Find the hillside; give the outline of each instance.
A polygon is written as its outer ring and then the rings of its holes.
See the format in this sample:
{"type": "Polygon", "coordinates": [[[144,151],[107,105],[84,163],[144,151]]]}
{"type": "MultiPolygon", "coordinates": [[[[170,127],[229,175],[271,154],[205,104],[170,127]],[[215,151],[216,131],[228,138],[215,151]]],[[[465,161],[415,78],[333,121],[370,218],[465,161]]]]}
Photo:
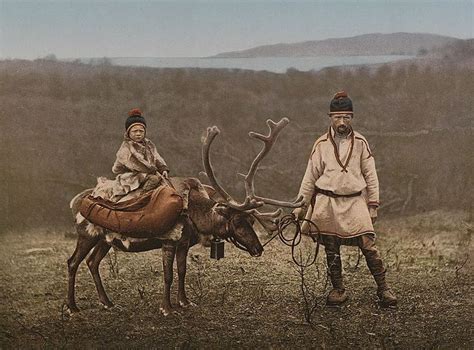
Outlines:
{"type": "MultiPolygon", "coordinates": [[[[438,47],[426,52],[425,53],[414,58],[400,60],[389,63],[392,70],[400,70],[407,69],[411,66],[415,66],[419,69],[424,69],[449,70],[454,65],[458,68],[464,68],[470,70],[474,70],[474,39],[468,39],[464,40],[457,40],[446,45],[438,47]]],[[[331,67],[323,68],[320,73],[331,70],[336,68],[340,71],[351,72],[355,72],[361,69],[362,65],[347,65],[343,66],[331,67]]],[[[362,66],[373,73],[386,64],[383,63],[377,63],[362,66]]]]}
{"type": "Polygon", "coordinates": [[[71,222],[68,204],[71,198],[82,189],[96,185],[96,176],[112,176],[111,167],[122,138],[126,112],[133,107],[142,108],[148,121],[148,134],[170,166],[172,176],[197,176],[202,169],[201,156],[201,138],[208,126],[216,125],[223,131],[214,144],[213,159],[217,174],[226,188],[237,197],[242,195],[243,184],[235,174],[246,171],[260,146],[247,137],[248,131],[266,132],[266,118],[277,120],[286,115],[290,121],[256,178],[257,192],[266,196],[289,199],[295,196],[305,169],[308,155],[315,138],[326,130],[328,103],[334,92],[345,88],[353,98],[355,109],[354,127],[367,136],[375,154],[381,185],[382,215],[402,215],[440,208],[465,209],[472,208],[472,198],[466,194],[466,188],[472,187],[473,112],[471,98],[460,98],[467,91],[474,91],[474,69],[457,65],[454,59],[445,64],[425,67],[412,64],[400,67],[388,64],[372,70],[362,66],[350,72],[335,68],[316,73],[288,70],[286,74],[231,70],[168,69],[117,67],[106,64],[97,66],[44,60],[30,61],[0,61],[0,137],[2,144],[0,151],[0,182],[2,218],[0,228],[67,224],[71,222]]]}
{"type": "Polygon", "coordinates": [[[297,43],[283,43],[272,45],[259,46],[247,50],[227,52],[218,54],[212,57],[227,58],[262,57],[293,57],[316,56],[352,56],[361,55],[365,56],[380,55],[417,55],[454,42],[459,39],[451,37],[437,35],[433,34],[415,33],[398,33],[386,34],[374,33],[345,38],[334,38],[316,41],[309,41],[297,43]]]}

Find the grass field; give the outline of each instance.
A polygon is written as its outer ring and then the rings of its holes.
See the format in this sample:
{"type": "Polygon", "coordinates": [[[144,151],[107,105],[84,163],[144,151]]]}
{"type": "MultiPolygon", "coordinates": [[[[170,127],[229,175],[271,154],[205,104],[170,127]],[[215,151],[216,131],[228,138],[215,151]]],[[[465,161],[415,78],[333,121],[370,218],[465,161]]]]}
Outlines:
{"type": "MultiPolygon", "coordinates": [[[[330,288],[325,286],[324,248],[320,253],[316,264],[304,271],[307,285],[314,297],[309,303],[317,303],[309,323],[304,320],[305,303],[301,291],[301,278],[291,258],[290,248],[275,240],[268,244],[262,258],[253,258],[226,243],[226,257],[218,261],[209,259],[209,251],[200,246],[192,248],[188,256],[187,294],[198,306],[186,309],[176,309],[177,313],[167,317],[160,315],[159,306],[162,293],[161,251],[133,254],[111,252],[102,262],[101,271],[107,292],[117,306],[107,310],[100,306],[92,279],[85,263],[81,265],[77,278],[77,303],[82,312],[70,316],[64,308],[67,277],[66,260],[73,251],[75,243],[72,230],[42,229],[26,232],[6,232],[0,236],[0,348],[173,348],[177,349],[216,348],[360,348],[368,349],[473,348],[473,281],[472,240],[473,224],[468,213],[436,211],[402,219],[380,219],[377,224],[378,244],[388,270],[388,279],[399,299],[399,306],[395,309],[381,309],[377,302],[374,283],[362,258],[357,267],[358,252],[355,247],[343,247],[344,276],[351,299],[341,308],[327,308],[323,301],[330,288]]],[[[314,246],[306,240],[304,246],[310,250],[314,246]]],[[[261,235],[262,243],[268,236],[261,235]]]]}

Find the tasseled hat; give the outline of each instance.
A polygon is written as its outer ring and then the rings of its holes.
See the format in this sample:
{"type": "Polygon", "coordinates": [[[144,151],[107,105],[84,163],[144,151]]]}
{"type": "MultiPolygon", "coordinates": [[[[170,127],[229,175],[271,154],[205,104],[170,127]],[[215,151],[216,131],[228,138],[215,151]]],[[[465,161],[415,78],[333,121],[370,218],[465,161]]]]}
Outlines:
{"type": "Polygon", "coordinates": [[[341,91],[336,93],[330,103],[330,110],[329,115],[338,113],[342,113],[353,114],[353,107],[351,99],[350,99],[345,91],[341,91]]]}
{"type": "Polygon", "coordinates": [[[146,129],[146,121],[142,114],[141,110],[137,108],[134,108],[128,112],[128,118],[126,119],[125,126],[125,127],[127,134],[133,125],[139,124],[143,125],[146,129]]]}

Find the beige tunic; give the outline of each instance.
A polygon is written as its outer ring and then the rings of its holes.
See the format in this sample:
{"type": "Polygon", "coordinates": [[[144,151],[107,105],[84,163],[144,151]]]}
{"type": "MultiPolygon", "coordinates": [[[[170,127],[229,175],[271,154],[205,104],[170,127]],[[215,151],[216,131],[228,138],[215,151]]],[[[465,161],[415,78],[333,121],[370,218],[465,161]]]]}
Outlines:
{"type": "Polygon", "coordinates": [[[343,238],[355,237],[365,234],[374,234],[374,230],[367,205],[379,206],[379,185],[373,156],[366,139],[358,132],[351,132],[348,137],[337,142],[334,137],[334,131],[331,127],[328,132],[319,138],[314,144],[300,189],[299,194],[303,195],[305,203],[308,208],[306,218],[316,223],[321,233],[327,235],[333,235],[343,238]],[[315,191],[315,187],[342,195],[354,194],[362,190],[362,195],[348,198],[341,197],[335,198],[320,194],[316,194],[314,209],[311,204],[311,200],[315,191]]]}

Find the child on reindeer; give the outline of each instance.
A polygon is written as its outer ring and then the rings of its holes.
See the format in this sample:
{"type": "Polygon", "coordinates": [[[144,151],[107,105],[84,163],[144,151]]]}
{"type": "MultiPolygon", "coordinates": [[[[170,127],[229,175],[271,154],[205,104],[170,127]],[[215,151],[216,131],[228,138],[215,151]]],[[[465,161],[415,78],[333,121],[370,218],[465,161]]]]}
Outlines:
{"type": "Polygon", "coordinates": [[[137,197],[142,194],[159,186],[164,178],[168,180],[168,174],[169,170],[164,159],[160,156],[154,143],[146,137],[146,121],[140,109],[136,108],[129,111],[125,124],[125,130],[124,140],[116,154],[116,159],[111,171],[116,174],[116,178],[112,180],[102,177],[98,178],[98,183],[92,194],[93,197],[100,197],[115,202],[129,199],[137,197]]]}

